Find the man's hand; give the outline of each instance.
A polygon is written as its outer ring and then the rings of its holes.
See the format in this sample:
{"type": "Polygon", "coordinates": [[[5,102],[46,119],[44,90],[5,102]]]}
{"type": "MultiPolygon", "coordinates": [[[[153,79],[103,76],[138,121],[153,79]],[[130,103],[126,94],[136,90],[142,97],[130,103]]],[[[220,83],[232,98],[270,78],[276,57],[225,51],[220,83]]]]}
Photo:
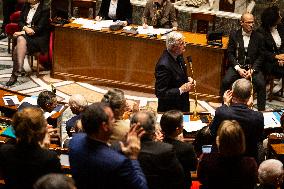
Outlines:
{"type": "Polygon", "coordinates": [[[34,30],[32,29],[33,28],[25,27],[24,31],[25,31],[27,35],[31,36],[35,34],[34,30]]]}
{"type": "Polygon", "coordinates": [[[247,71],[244,69],[240,68],[239,70],[238,68],[238,73],[239,73],[241,77],[246,78],[247,75],[247,71]]]}
{"type": "Polygon", "coordinates": [[[226,104],[228,107],[230,105],[232,98],[232,91],[231,90],[227,90],[227,92],[226,90],[223,96],[223,100],[225,105],[226,104]]]}
{"type": "Polygon", "coordinates": [[[141,146],[140,141],[140,139],[145,132],[143,128],[141,128],[139,124],[133,124],[128,133],[126,137],[126,141],[125,144],[121,142],[120,143],[122,152],[129,158],[133,160],[136,160],[140,151],[141,146]]]}
{"type": "Polygon", "coordinates": [[[245,78],[248,79],[250,79],[251,78],[254,71],[253,69],[249,69],[247,72],[247,74],[245,78]]]}
{"type": "Polygon", "coordinates": [[[275,58],[278,60],[284,60],[284,54],[277,54],[279,55],[275,55],[275,58]]]}
{"type": "Polygon", "coordinates": [[[284,66],[284,60],[278,60],[278,64],[281,68],[282,67],[284,66]]]}
{"type": "Polygon", "coordinates": [[[164,136],[162,132],[158,129],[156,129],[155,134],[155,141],[158,141],[163,142],[164,136]]]}

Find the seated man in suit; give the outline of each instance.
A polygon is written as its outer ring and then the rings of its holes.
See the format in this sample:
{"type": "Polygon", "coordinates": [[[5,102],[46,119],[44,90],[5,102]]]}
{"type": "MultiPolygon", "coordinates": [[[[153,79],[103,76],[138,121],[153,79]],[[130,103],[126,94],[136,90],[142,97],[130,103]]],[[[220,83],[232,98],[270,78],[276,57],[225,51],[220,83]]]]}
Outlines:
{"type": "Polygon", "coordinates": [[[74,116],[67,121],[66,122],[66,130],[69,137],[71,137],[72,136],[71,131],[71,129],[75,128],[77,121],[81,119],[81,115],[83,111],[88,104],[86,99],[82,95],[78,94],[75,94],[71,96],[69,100],[69,105],[72,112],[72,113],[76,115],[74,116]]]}
{"type": "Polygon", "coordinates": [[[150,189],[180,189],[185,188],[184,180],[185,176],[182,167],[177,158],[174,149],[173,145],[166,143],[155,141],[155,129],[156,117],[150,112],[142,111],[134,114],[131,119],[131,125],[139,124],[146,132],[141,139],[141,150],[138,159],[140,163],[142,169],[147,179],[148,185],[150,189]]]}
{"type": "Polygon", "coordinates": [[[182,34],[178,32],[172,32],[167,35],[166,44],[167,48],[168,49],[164,51],[156,65],[155,72],[155,76],[156,80],[155,85],[155,93],[158,99],[158,112],[163,112],[174,109],[179,110],[185,112],[189,112],[189,91],[194,85],[194,79],[187,77],[187,70],[182,55],[185,50],[185,45],[184,38],[182,34]]]}
{"type": "Polygon", "coordinates": [[[85,133],[79,133],[72,137],[69,146],[69,158],[72,175],[76,183],[77,189],[88,189],[92,188],[105,189],[123,189],[127,188],[148,189],[145,177],[137,160],[140,149],[140,137],[145,133],[137,124],[129,131],[125,144],[121,144],[122,152],[126,155],[123,155],[112,149],[107,144],[107,143],[112,133],[114,121],[115,121],[113,113],[109,106],[103,103],[95,103],[86,107],[87,108],[83,111],[81,120],[85,133]]]}
{"type": "Polygon", "coordinates": [[[250,100],[252,87],[250,81],[244,78],[235,81],[232,86],[232,91],[226,91],[224,95],[224,100],[225,104],[220,107],[216,109],[215,116],[210,126],[210,130],[211,134],[214,139],[216,138],[218,129],[223,120],[235,120],[239,123],[243,130],[245,135],[246,144],[246,148],[245,155],[248,156],[255,157],[257,160],[258,154],[258,146],[257,148],[258,143],[262,142],[263,138],[264,122],[264,118],[262,113],[249,109],[248,105],[250,100]]]}
{"type": "Polygon", "coordinates": [[[232,32],[229,38],[228,51],[228,57],[230,65],[222,82],[221,91],[221,95],[223,95],[225,91],[229,89],[234,81],[241,78],[245,78],[250,80],[252,76],[252,82],[256,92],[257,92],[257,106],[259,111],[264,111],[265,109],[266,96],[265,81],[264,76],[262,71],[263,63],[263,58],[262,54],[263,42],[262,38],[260,34],[253,30],[254,18],[252,14],[246,13],[241,16],[241,26],[242,28],[236,31],[232,32]]]}

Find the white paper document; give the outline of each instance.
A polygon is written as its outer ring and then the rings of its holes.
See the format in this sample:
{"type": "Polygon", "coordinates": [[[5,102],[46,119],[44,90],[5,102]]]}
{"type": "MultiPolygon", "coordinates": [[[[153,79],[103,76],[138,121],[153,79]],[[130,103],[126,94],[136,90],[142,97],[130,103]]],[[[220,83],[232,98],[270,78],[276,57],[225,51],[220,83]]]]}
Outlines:
{"type": "Polygon", "coordinates": [[[268,128],[281,127],[281,125],[279,121],[277,119],[273,112],[265,112],[263,113],[264,119],[264,128],[268,128]]]}

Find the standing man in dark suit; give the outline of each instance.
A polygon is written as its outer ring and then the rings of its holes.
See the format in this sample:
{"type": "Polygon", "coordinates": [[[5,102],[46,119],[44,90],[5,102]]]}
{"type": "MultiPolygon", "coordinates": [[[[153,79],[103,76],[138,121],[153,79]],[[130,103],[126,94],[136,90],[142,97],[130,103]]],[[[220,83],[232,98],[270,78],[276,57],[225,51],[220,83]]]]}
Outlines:
{"type": "Polygon", "coordinates": [[[257,145],[262,142],[263,137],[264,123],[264,118],[262,113],[249,109],[248,106],[250,99],[252,87],[250,81],[244,78],[235,81],[232,87],[232,91],[226,91],[224,95],[224,102],[225,104],[220,107],[216,109],[215,116],[210,126],[210,130],[211,134],[214,139],[216,138],[218,129],[223,120],[235,120],[239,123],[243,130],[245,135],[246,147],[245,155],[257,158],[258,156],[257,145]]]}
{"type": "Polygon", "coordinates": [[[125,156],[110,148],[107,143],[112,133],[115,119],[112,110],[105,103],[95,103],[86,107],[82,114],[81,120],[85,133],[75,135],[70,142],[69,147],[69,158],[72,175],[76,183],[77,189],[88,189],[92,188],[101,189],[148,189],[145,177],[137,160],[140,149],[140,137],[145,133],[138,125],[134,125],[127,135],[125,144],[121,144],[121,149],[125,156]]]}
{"type": "Polygon", "coordinates": [[[141,148],[140,153],[138,157],[141,167],[145,175],[150,189],[181,189],[185,188],[185,184],[184,180],[185,176],[181,165],[176,156],[173,145],[166,143],[155,141],[155,128],[156,118],[153,114],[149,112],[143,111],[144,112],[139,112],[133,115],[131,119],[131,125],[139,124],[145,131],[144,135],[141,139],[141,148]]]}
{"type": "Polygon", "coordinates": [[[263,63],[263,57],[262,53],[263,45],[263,41],[261,35],[257,32],[253,30],[254,20],[253,14],[248,13],[244,13],[241,18],[241,29],[236,31],[232,32],[229,38],[228,51],[228,57],[230,65],[222,82],[221,91],[221,95],[223,95],[225,91],[229,89],[234,81],[241,78],[245,78],[249,80],[252,76],[253,85],[257,94],[257,106],[259,111],[265,111],[266,94],[265,85],[265,81],[264,76],[262,71],[263,63]]]}
{"type": "Polygon", "coordinates": [[[155,93],[158,99],[158,112],[163,112],[174,109],[179,110],[185,112],[189,112],[189,91],[195,84],[193,78],[188,78],[187,73],[187,69],[183,59],[182,55],[185,50],[185,45],[184,38],[182,34],[178,32],[172,32],[168,34],[166,41],[167,50],[164,51],[157,64],[156,63],[155,74],[156,81],[155,84],[155,93]]]}
{"type": "Polygon", "coordinates": [[[186,177],[185,178],[186,188],[190,188],[190,187],[192,183],[191,175],[191,171],[195,171],[197,167],[197,158],[192,144],[188,142],[184,142],[178,139],[180,134],[183,132],[183,116],[182,112],[175,110],[171,110],[164,113],[161,118],[160,123],[161,128],[164,135],[164,142],[168,143],[173,145],[175,149],[177,157],[183,168],[186,177]]]}

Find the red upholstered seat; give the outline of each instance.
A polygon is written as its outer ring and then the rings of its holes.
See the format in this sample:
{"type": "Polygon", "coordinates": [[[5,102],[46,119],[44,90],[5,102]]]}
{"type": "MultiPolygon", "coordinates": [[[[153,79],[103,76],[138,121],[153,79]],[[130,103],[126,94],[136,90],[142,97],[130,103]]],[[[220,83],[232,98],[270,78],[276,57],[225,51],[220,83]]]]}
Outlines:
{"type": "Polygon", "coordinates": [[[21,11],[17,11],[13,13],[10,15],[10,22],[13,23],[18,23],[19,19],[20,19],[20,15],[21,11]]]}
{"type": "Polygon", "coordinates": [[[20,30],[19,25],[16,23],[10,23],[6,25],[5,29],[5,33],[9,36],[13,36],[14,33],[20,30]]]}
{"type": "Polygon", "coordinates": [[[199,181],[192,181],[192,185],[190,189],[199,189],[199,188],[201,185],[199,181]]]}

